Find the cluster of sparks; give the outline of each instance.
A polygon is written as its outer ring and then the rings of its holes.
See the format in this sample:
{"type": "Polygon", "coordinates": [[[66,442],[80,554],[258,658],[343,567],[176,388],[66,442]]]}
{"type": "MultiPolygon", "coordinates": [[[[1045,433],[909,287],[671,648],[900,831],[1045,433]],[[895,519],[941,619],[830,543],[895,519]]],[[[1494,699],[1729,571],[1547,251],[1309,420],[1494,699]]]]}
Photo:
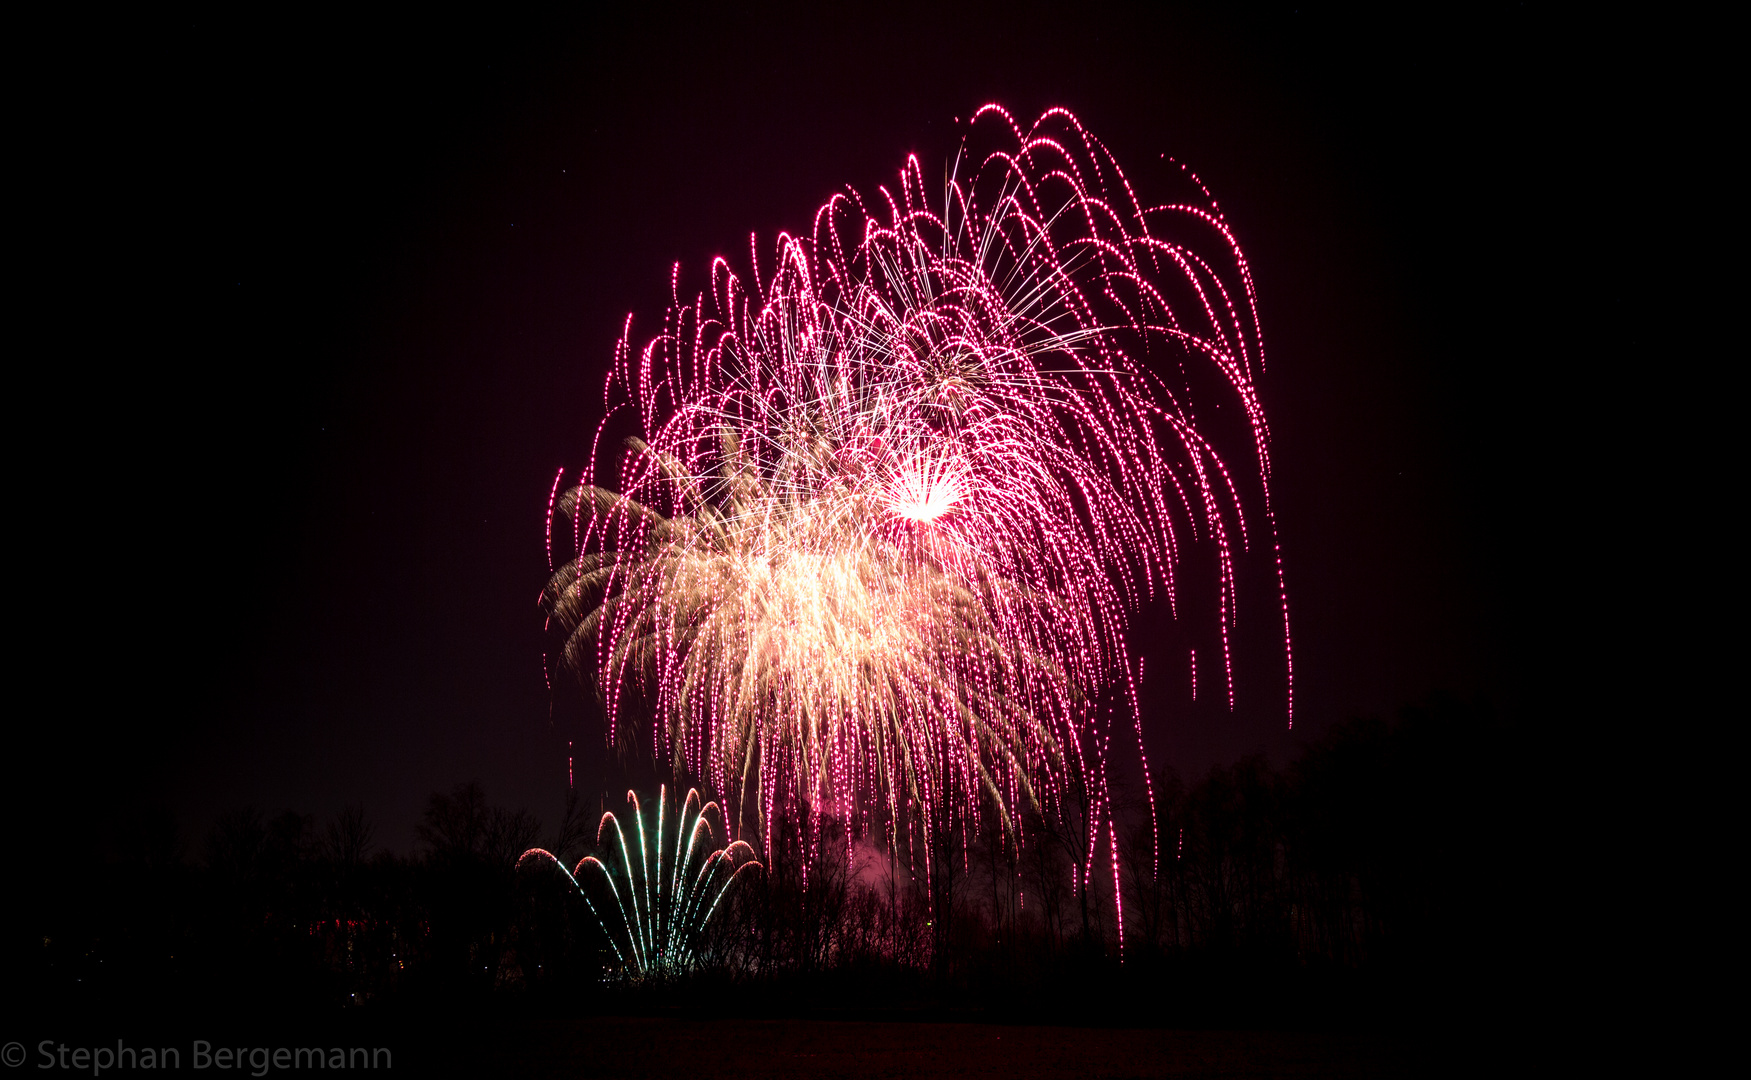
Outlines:
{"type": "Polygon", "coordinates": [[[598,827],[597,846],[610,861],[586,855],[572,871],[546,849],[534,848],[524,853],[517,864],[549,862],[563,872],[597,919],[625,976],[637,980],[683,973],[695,964],[704,930],[734,882],[746,872],[761,870],[748,843],[736,841],[712,850],[716,837],[710,818],[722,815],[716,803],[703,803],[697,790],[690,790],[676,814],[672,838],[665,824],[671,810],[664,788],[659,790],[655,828],[646,829],[643,809],[634,792],[627,792],[632,807],[636,843],[631,846],[615,814],[605,813],[598,827]],[[598,882],[596,901],[583,881],[598,882]]]}
{"type": "MultiPolygon", "coordinates": [[[[1143,752],[1126,621],[1158,593],[1177,609],[1175,571],[1189,543],[1209,544],[1220,581],[1218,623],[1230,708],[1236,552],[1262,542],[1276,555],[1266,423],[1254,384],[1263,359],[1252,277],[1231,230],[1206,190],[1187,173],[1192,201],[1145,209],[1107,149],[1065,110],[1050,110],[1027,130],[996,105],[969,120],[970,139],[992,135],[999,146],[980,157],[964,149],[932,196],[915,156],[875,201],[848,190],[822,205],[807,235],[781,235],[766,261],[751,238],[751,281],[716,259],[704,292],[682,300],[678,268],[662,330],[636,343],[630,317],[617,350],[598,442],[632,430],[609,486],[556,484],[551,508],[571,519],[575,557],[556,569],[542,601],[564,634],[562,660],[599,687],[615,741],[630,735],[720,792],[742,835],[766,837],[785,812],[855,814],[925,834],[993,812],[1002,829],[1077,798],[1089,833],[1079,872],[1095,874],[1102,826],[1112,834],[1107,768],[1115,717],[1127,717],[1143,752]],[[1196,419],[1193,385],[1238,403],[1251,438],[1244,469],[1229,467],[1196,419]],[[1243,509],[1242,488],[1265,518],[1261,530],[1243,509]]],[[[1276,561],[1286,659],[1289,621],[1276,561]]]]}

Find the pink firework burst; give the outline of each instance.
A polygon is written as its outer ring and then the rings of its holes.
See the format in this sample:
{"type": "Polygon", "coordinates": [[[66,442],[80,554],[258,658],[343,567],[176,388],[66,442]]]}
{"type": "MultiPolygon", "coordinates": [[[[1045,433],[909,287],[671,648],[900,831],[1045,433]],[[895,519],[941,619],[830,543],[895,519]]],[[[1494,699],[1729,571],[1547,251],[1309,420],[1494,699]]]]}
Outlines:
{"type": "Polygon", "coordinates": [[[1142,752],[1125,624],[1151,594],[1172,596],[1185,543],[1213,544],[1229,704],[1236,551],[1261,539],[1274,549],[1267,428],[1254,383],[1264,361],[1252,279],[1232,232],[1206,190],[1190,203],[1144,208],[1107,149],[1064,109],[1050,110],[1025,131],[997,105],[972,118],[972,132],[998,144],[981,157],[960,156],[942,188],[928,190],[916,157],[871,201],[849,191],[820,206],[807,235],[779,235],[771,262],[754,255],[751,281],[716,259],[705,292],[683,301],[678,286],[660,331],[639,343],[628,322],[607,387],[608,420],[637,424],[607,486],[575,485],[556,504],[573,522],[577,556],[556,571],[542,599],[564,633],[563,660],[600,687],[614,739],[643,735],[657,753],[720,791],[740,832],[769,836],[775,814],[790,809],[912,821],[923,833],[991,811],[1010,830],[1022,809],[1047,810],[1074,797],[1086,810],[1085,882],[1112,827],[1106,773],[1115,695],[1124,702],[1142,752]],[[1238,399],[1251,431],[1250,461],[1225,462],[1194,419],[1192,384],[1238,399]],[[1266,522],[1249,527],[1240,488],[1256,485],[1266,522]]]}

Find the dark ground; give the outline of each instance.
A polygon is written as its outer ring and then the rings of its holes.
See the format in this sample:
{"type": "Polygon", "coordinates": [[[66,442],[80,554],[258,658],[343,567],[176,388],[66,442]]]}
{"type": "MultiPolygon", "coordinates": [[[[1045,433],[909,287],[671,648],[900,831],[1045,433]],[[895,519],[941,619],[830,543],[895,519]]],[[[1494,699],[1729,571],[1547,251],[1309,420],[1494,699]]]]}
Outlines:
{"type": "Polygon", "coordinates": [[[241,1075],[257,1072],[247,1062],[248,1047],[387,1048],[393,1070],[418,1075],[621,1077],[998,1077],[1076,1078],[1129,1077],[1381,1077],[1479,1074],[1523,1069],[1531,1063],[1500,1031],[1479,1038],[1372,1030],[1182,1030],[886,1020],[590,1016],[566,1018],[488,1008],[479,1012],[313,1019],[307,1024],[267,1018],[152,1024],[133,1019],[69,1026],[65,1019],[0,1033],[26,1045],[25,1068],[40,1068],[42,1038],[71,1048],[169,1046],[179,1048],[184,1072],[226,1072],[216,1064],[193,1069],[197,1039],[209,1055],[222,1046],[245,1049],[241,1075]]]}
{"type": "Polygon", "coordinates": [[[1165,1076],[1228,1077],[1395,1076],[1425,1074],[1438,1065],[1426,1047],[1413,1049],[1379,1036],[1301,1032],[1184,1031],[1005,1026],[983,1024],[781,1020],[671,1020],[648,1018],[597,1018],[531,1025],[522,1041],[504,1048],[504,1063],[515,1073],[629,1078],[686,1075],[730,1077],[1003,1077],[1076,1078],[1165,1076]]]}

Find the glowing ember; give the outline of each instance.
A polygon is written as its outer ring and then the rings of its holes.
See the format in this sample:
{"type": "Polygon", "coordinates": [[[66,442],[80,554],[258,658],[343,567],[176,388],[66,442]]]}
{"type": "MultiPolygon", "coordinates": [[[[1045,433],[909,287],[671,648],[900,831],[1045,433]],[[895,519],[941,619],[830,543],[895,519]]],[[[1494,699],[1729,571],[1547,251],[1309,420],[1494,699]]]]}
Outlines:
{"type": "Polygon", "coordinates": [[[1065,110],[1051,110],[1025,132],[998,106],[984,107],[971,126],[1002,144],[981,159],[959,158],[944,189],[928,192],[916,157],[875,200],[842,193],[818,209],[809,235],[779,235],[774,260],[753,251],[750,281],[715,260],[705,293],[683,301],[677,272],[663,328],[638,345],[627,322],[611,376],[600,439],[633,430],[610,486],[574,485],[555,506],[574,521],[575,558],[555,572],[542,600],[565,633],[562,659],[599,686],[615,740],[643,731],[655,753],[719,789],[738,827],[769,833],[777,811],[863,815],[897,841],[959,824],[976,828],[986,808],[1012,830],[1023,807],[1054,815],[1074,805],[1085,832],[1077,879],[1084,884],[1114,849],[1106,771],[1114,716],[1126,716],[1142,751],[1125,622],[1143,600],[1161,590],[1178,611],[1174,575],[1189,543],[1211,553],[1220,602],[1214,613],[1231,708],[1235,554],[1260,536],[1274,551],[1267,427],[1253,379],[1263,357],[1250,270],[1216,204],[1190,174],[1191,201],[1144,209],[1108,151],[1065,110]],[[1249,442],[1245,470],[1230,468],[1199,423],[1193,404],[1238,404],[1249,442]],[[1249,527],[1242,488],[1265,529],[1249,527]]]}

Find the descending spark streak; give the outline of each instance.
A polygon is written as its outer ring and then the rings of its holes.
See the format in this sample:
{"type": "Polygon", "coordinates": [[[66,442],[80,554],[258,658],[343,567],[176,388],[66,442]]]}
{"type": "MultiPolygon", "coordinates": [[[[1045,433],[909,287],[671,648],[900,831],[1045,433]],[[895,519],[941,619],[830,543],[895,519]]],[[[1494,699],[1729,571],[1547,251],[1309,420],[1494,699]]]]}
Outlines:
{"type": "Polygon", "coordinates": [[[611,813],[604,814],[596,842],[612,862],[618,851],[618,866],[588,855],[569,872],[553,853],[534,847],[520,857],[518,867],[531,860],[549,862],[566,875],[600,925],[627,977],[638,979],[683,972],[698,962],[700,937],[728,890],[745,871],[762,869],[748,844],[739,840],[707,853],[706,848],[716,841],[709,815],[722,813],[716,803],[702,803],[698,790],[690,790],[676,818],[675,833],[666,853],[666,788],[659,790],[658,819],[651,848],[647,850],[643,811],[634,792],[628,792],[636,828],[638,857],[632,858],[618,819],[611,813]],[[580,878],[599,881],[598,899],[605,893],[614,903],[599,910],[580,878]],[[612,827],[613,843],[603,843],[612,827]],[[618,919],[604,918],[604,913],[619,915],[618,919]],[[597,872],[587,876],[585,866],[597,872]]]}
{"type": "Polygon", "coordinates": [[[1111,699],[1130,682],[1125,623],[1159,589],[1179,618],[1175,573],[1191,543],[1214,556],[1223,660],[1233,705],[1231,631],[1237,608],[1235,560],[1252,536],[1238,476],[1254,476],[1275,563],[1287,658],[1287,607],[1269,492],[1268,432],[1253,375],[1264,358],[1251,271],[1208,190],[1189,203],[1144,208],[1108,150],[1066,110],[1050,110],[1025,132],[1000,106],[985,106],[972,121],[1002,144],[981,159],[958,157],[939,203],[929,198],[916,157],[876,202],[843,192],[819,208],[808,235],[779,235],[773,263],[752,244],[752,286],[715,259],[706,291],[683,302],[676,267],[661,332],[637,346],[629,319],[617,345],[596,442],[634,422],[613,489],[578,484],[556,506],[572,518],[579,555],[554,573],[542,601],[565,632],[563,661],[597,682],[615,742],[644,725],[653,751],[718,788],[737,823],[770,840],[773,816],[784,809],[869,815],[895,835],[977,822],[983,805],[1013,831],[1017,812],[1081,804],[1086,831],[1079,880],[1089,882],[1112,822],[1106,782],[1111,699]],[[1191,407],[1214,389],[1239,406],[1253,460],[1240,475],[1224,461],[1191,407]]]}
{"type": "Polygon", "coordinates": [[[555,505],[560,485],[566,469],[562,468],[557,471],[552,484],[547,505],[545,542],[546,546],[547,563],[550,573],[553,569],[552,554],[552,524],[555,505]]]}

